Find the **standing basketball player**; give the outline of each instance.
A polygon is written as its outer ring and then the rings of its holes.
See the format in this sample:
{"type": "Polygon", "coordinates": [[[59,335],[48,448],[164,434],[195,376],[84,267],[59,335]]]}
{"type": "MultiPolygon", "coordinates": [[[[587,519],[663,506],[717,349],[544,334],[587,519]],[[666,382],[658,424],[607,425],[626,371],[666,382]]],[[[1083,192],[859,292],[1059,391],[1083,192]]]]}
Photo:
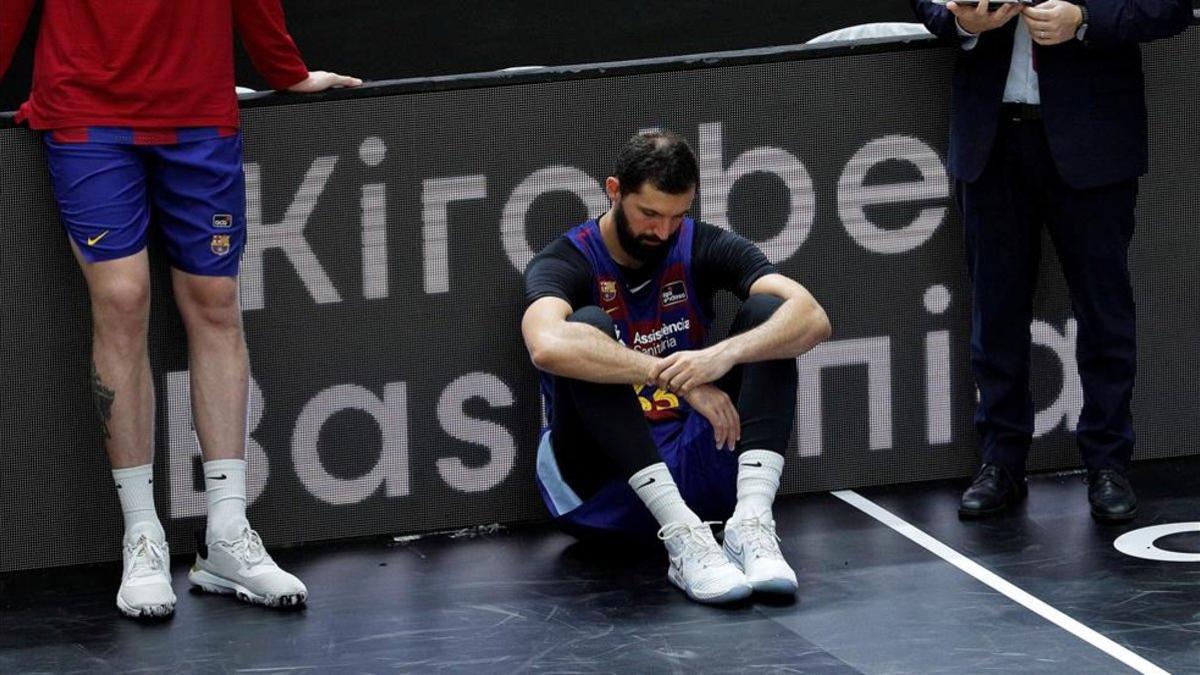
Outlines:
{"type": "MultiPolygon", "coordinates": [[[[125,521],[123,576],[116,603],[126,616],[169,616],[175,604],[164,532],[155,512],[152,475],[154,399],[147,349],[150,279],[146,249],[147,231],[152,222],[165,238],[175,298],[187,330],[194,420],[203,453],[208,515],[205,539],[188,579],[198,587],[270,606],[299,605],[308,597],[303,582],[276,566],[245,517],[245,451],[249,367],[238,298],[238,272],[246,234],[244,181],[238,106],[234,91],[233,38],[235,27],[258,70],[275,89],[306,93],[362,84],[359,79],[308,71],[286,29],[280,0],[44,0],[31,96],[20,108],[18,121],[42,132],[52,183],[69,240],[86,279],[93,317],[92,392],[125,521]]],[[[5,73],[36,0],[4,0],[0,5],[0,77],[5,73]]]]}

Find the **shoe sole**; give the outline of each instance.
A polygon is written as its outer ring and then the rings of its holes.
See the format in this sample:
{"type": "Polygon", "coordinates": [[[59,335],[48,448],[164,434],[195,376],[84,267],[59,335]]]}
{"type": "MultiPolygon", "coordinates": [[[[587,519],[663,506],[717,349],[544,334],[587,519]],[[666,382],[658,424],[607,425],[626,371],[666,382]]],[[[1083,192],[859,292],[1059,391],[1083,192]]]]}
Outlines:
{"type": "Polygon", "coordinates": [[[234,594],[238,599],[251,604],[256,604],[276,608],[295,608],[305,604],[307,597],[306,593],[287,594],[279,596],[267,596],[256,594],[245,587],[235,582],[203,570],[193,568],[189,571],[188,578],[189,582],[207,592],[216,594],[227,595],[234,594]]]}
{"type": "MultiPolygon", "coordinates": [[[[798,591],[798,582],[784,578],[773,578],[750,583],[753,592],[774,595],[795,595],[798,591]]],[[[739,556],[734,553],[729,547],[723,545],[723,550],[727,558],[741,571],[745,573],[744,566],[739,556]]]]}
{"type": "Polygon", "coordinates": [[[1137,508],[1128,513],[1118,515],[1104,514],[1095,510],[1091,510],[1091,515],[1098,523],[1107,524],[1116,524],[1129,522],[1135,518],[1137,514],[1137,508]]]}
{"type": "Polygon", "coordinates": [[[1016,506],[1028,497],[1028,488],[1019,491],[1014,500],[996,508],[976,510],[959,507],[958,512],[959,518],[963,520],[976,520],[998,515],[1016,506]]]}
{"type": "Polygon", "coordinates": [[[173,601],[169,603],[165,603],[140,607],[135,607],[125,602],[123,598],[118,595],[116,602],[118,608],[122,614],[130,618],[150,620],[167,618],[173,614],[175,605],[173,601]]]}
{"type": "Polygon", "coordinates": [[[688,590],[686,585],[673,566],[668,573],[668,579],[691,599],[696,602],[704,604],[722,604],[740,601],[750,597],[753,591],[749,585],[737,586],[721,594],[710,597],[701,597],[688,590]]]}
{"type": "Polygon", "coordinates": [[[754,582],[751,582],[751,587],[755,593],[760,593],[776,595],[784,595],[791,596],[796,594],[798,590],[798,583],[784,578],[777,578],[754,582]]]}
{"type": "Polygon", "coordinates": [[[958,513],[959,518],[963,520],[976,520],[983,519],[998,515],[1010,509],[1015,504],[1008,504],[994,509],[979,510],[959,508],[958,513]]]}

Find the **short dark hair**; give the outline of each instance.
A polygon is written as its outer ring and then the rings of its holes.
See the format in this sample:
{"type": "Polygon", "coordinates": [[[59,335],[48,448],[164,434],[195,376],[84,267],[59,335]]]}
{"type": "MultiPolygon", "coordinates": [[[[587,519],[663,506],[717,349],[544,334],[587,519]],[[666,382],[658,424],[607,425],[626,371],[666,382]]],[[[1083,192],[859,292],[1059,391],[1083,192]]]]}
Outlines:
{"type": "Polygon", "coordinates": [[[619,154],[612,174],[619,180],[622,195],[639,192],[644,184],[648,182],[658,189],[669,194],[681,194],[696,186],[699,181],[699,169],[694,153],[686,140],[674,132],[666,130],[655,130],[636,134],[631,137],[619,154]]]}

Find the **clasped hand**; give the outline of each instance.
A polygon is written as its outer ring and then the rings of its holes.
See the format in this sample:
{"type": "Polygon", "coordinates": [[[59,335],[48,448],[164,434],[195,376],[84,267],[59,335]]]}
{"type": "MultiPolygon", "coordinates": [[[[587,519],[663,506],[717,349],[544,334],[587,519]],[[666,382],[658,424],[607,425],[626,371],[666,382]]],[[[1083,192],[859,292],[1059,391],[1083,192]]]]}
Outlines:
{"type": "Polygon", "coordinates": [[[1016,3],[1006,4],[990,12],[988,0],[983,0],[974,6],[962,5],[955,2],[948,3],[947,8],[956,18],[961,29],[975,35],[1002,27],[1019,14],[1023,14],[1032,39],[1035,43],[1045,46],[1057,45],[1074,39],[1083,18],[1082,10],[1076,5],[1065,0],[1048,0],[1036,6],[1024,6],[1016,3]]]}
{"type": "Polygon", "coordinates": [[[713,382],[726,374],[735,364],[721,344],[700,350],[686,350],[673,353],[657,362],[651,372],[650,381],[665,390],[686,397],[694,387],[713,382]]]}

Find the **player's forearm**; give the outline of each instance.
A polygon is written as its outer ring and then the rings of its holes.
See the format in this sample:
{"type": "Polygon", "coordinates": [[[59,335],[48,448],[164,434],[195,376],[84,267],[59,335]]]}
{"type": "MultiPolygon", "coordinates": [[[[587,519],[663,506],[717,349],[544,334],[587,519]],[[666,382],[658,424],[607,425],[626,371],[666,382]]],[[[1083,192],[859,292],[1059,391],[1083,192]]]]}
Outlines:
{"type": "Polygon", "coordinates": [[[4,77],[27,25],[35,0],[4,0],[0,5],[0,80],[4,77]]]}
{"type": "Polygon", "coordinates": [[[787,300],[761,325],[720,342],[716,347],[726,352],[734,364],[740,364],[771,360],[794,358],[810,350],[831,335],[831,327],[827,315],[817,302],[808,297],[795,297],[787,300]]]}
{"type": "Polygon", "coordinates": [[[648,381],[650,372],[657,359],[629,348],[590,325],[579,323],[565,322],[530,346],[531,357],[536,367],[543,371],[556,375],[584,381],[601,383],[642,384],[648,381]]]}

